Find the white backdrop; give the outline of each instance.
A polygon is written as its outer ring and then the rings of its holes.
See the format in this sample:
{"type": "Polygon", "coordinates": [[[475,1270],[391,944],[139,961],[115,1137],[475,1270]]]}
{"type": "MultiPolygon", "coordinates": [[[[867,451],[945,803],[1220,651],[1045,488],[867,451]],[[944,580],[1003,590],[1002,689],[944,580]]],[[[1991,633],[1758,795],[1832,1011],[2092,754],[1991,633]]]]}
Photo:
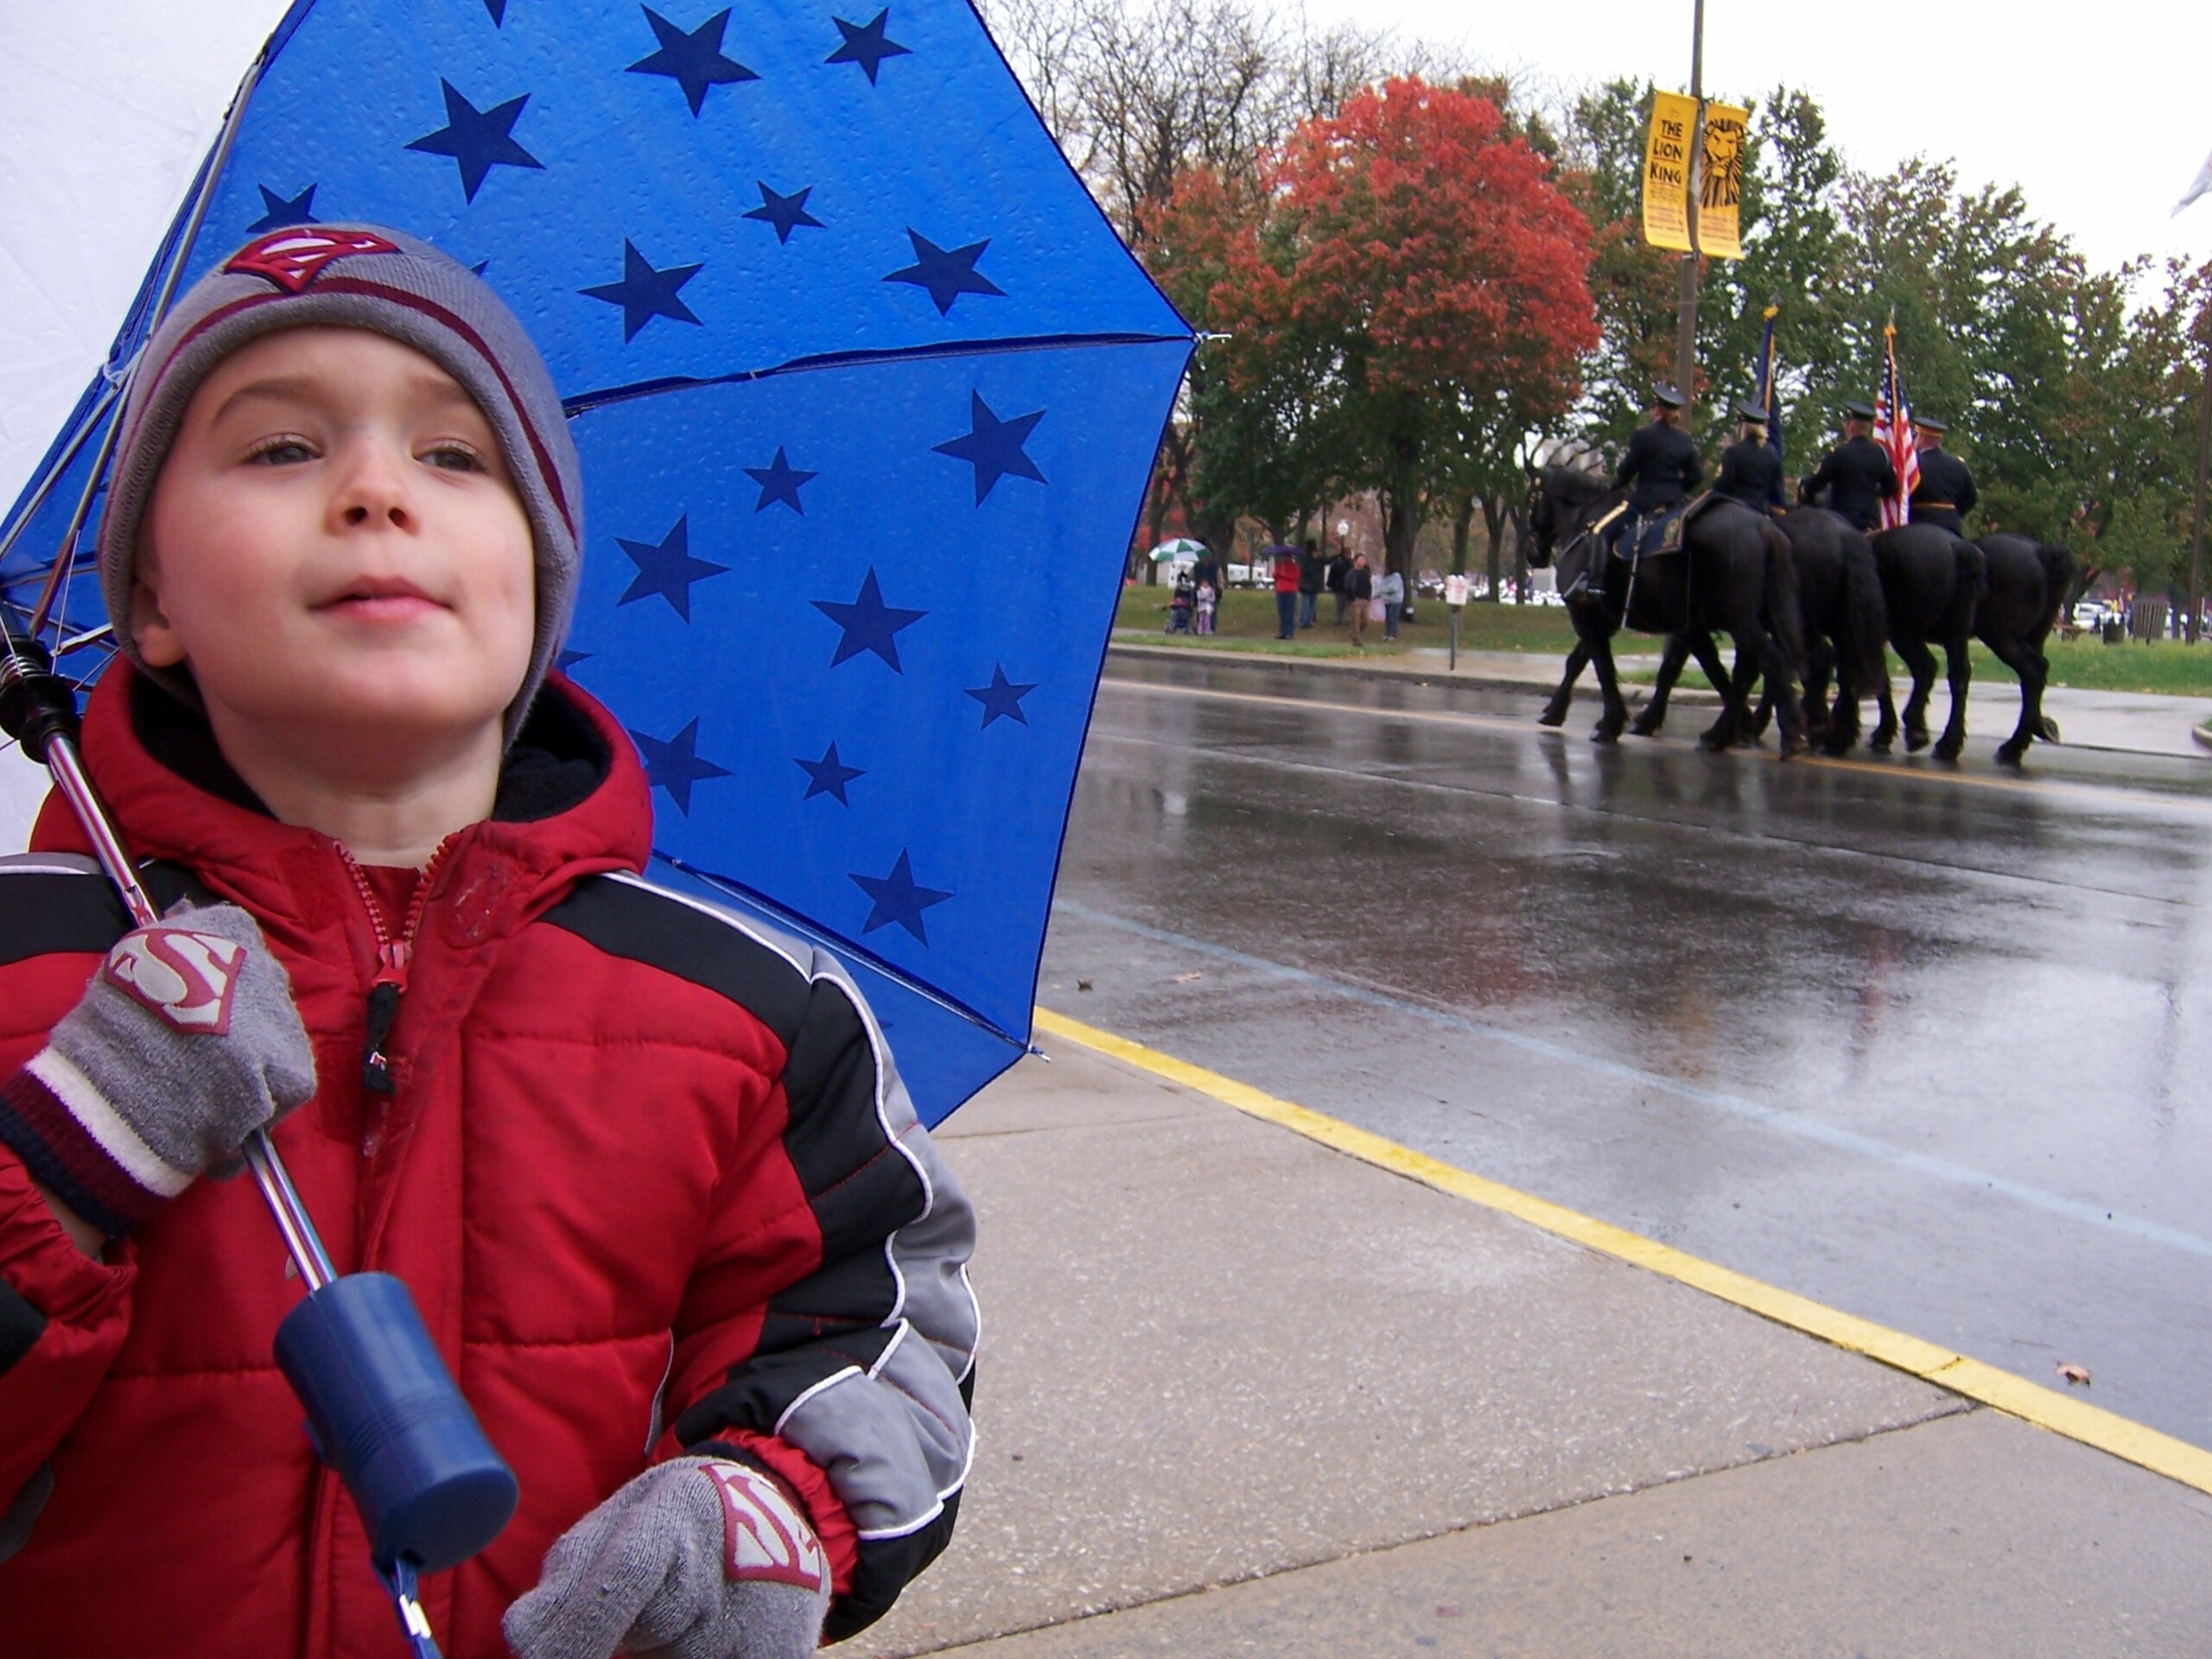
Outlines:
{"type": "Polygon", "coordinates": [[[285,0],[0,0],[0,512],[11,502],[100,362],[200,158],[213,142],[242,72],[286,9],[285,0]]]}

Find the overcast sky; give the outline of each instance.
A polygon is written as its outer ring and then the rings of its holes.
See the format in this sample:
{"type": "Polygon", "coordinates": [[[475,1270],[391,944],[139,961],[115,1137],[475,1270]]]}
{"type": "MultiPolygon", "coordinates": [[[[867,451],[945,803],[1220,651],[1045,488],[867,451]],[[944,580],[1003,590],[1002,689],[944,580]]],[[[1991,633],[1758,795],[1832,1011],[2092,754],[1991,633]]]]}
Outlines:
{"type": "MultiPolygon", "coordinates": [[[[1811,92],[1829,113],[1834,141],[1853,165],[1882,169],[1916,152],[1956,158],[1964,181],[2022,183],[2032,212],[2057,224],[2101,266],[2143,253],[2212,257],[2212,196],[2174,220],[2168,212],[2212,148],[2212,102],[2204,93],[2212,57],[2212,4],[2204,0],[2114,0],[2069,10],[1990,0],[1923,0],[1901,30],[1885,22],[1902,14],[1871,5],[1709,0],[1706,83],[1711,94],[1751,98],[1783,81],[1811,92]]],[[[0,505],[10,500],[99,361],[243,67],[285,4],[276,0],[0,0],[0,505]]],[[[1573,4],[1470,4],[1465,0],[1306,0],[1316,21],[1344,16],[1459,48],[1470,61],[1529,71],[1560,86],[1622,73],[1687,88],[1692,0],[1574,0],[1573,4]]],[[[684,17],[708,7],[672,0],[684,17]]]]}
{"type": "MultiPolygon", "coordinates": [[[[1705,78],[1707,96],[1757,98],[1780,83],[1808,91],[1829,115],[1831,137],[1851,165],[1880,171],[1916,153],[1957,159],[1962,183],[2021,184],[2031,211],[2069,234],[2093,264],[2110,267],[2137,255],[2212,257],[2212,195],[2174,219],[2169,212],[2212,149],[2212,4],[2204,0],[2120,0],[2064,8],[2001,0],[1923,0],[1910,8],[1779,0],[1707,0],[1705,78]]],[[[1567,5],[1468,4],[1465,0],[1306,0],[1315,22],[1344,19],[1460,48],[1470,60],[1492,68],[1529,71],[1556,84],[1648,75],[1667,90],[1688,90],[1693,0],[1576,0],[1567,5]]]]}

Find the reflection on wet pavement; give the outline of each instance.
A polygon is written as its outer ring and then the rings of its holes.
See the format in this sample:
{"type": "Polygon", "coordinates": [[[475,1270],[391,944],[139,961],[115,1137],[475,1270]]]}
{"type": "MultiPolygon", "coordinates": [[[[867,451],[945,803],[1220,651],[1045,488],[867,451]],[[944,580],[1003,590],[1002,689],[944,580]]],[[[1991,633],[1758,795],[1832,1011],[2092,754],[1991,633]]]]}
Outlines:
{"type": "Polygon", "coordinates": [[[1607,749],[1535,727],[1529,698],[1180,665],[1115,667],[1102,694],[1068,845],[1039,1000],[1476,1170],[2050,1384],[2060,1362],[2089,1366],[2098,1404],[2212,1445],[2212,1315],[2205,1309],[2212,1151],[2198,1079],[2208,1060],[2203,921],[2212,766],[2039,748],[2030,779],[1901,760],[1780,767],[1767,755],[1704,756],[1681,741],[1607,749]]]}

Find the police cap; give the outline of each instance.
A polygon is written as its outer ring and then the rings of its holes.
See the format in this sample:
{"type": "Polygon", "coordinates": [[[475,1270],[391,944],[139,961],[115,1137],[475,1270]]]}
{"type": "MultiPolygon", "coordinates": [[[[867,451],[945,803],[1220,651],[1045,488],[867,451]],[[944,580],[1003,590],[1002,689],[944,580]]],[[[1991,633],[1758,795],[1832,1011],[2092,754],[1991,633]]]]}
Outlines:
{"type": "Polygon", "coordinates": [[[1735,411],[1737,418],[1741,422],[1765,426],[1768,420],[1767,410],[1751,400],[1743,400],[1738,403],[1735,411]]]}
{"type": "Polygon", "coordinates": [[[1686,406],[1686,398],[1673,384],[1662,382],[1655,385],[1652,393],[1653,405],[1679,410],[1686,406]]]}
{"type": "Polygon", "coordinates": [[[1847,417],[1872,422],[1876,417],[1876,411],[1871,404],[1862,400],[1854,399],[1847,402],[1843,410],[1847,417]]]}
{"type": "Polygon", "coordinates": [[[1943,419],[1923,413],[1913,416],[1913,423],[1917,429],[1940,436],[1947,434],[1948,429],[1948,424],[1943,419]]]}

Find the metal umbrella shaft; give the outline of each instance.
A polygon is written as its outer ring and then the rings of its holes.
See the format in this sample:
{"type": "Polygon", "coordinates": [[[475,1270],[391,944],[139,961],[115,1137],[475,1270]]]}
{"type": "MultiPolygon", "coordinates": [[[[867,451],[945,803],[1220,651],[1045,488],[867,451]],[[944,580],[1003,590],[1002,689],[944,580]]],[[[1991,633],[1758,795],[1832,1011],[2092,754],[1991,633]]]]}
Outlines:
{"type": "MultiPolygon", "coordinates": [[[[0,664],[0,724],[22,742],[28,754],[44,764],[70,807],[136,925],[150,925],[161,916],[140,880],[81,764],[74,738],[77,719],[73,689],[50,670],[43,647],[10,636],[0,664]]],[[[335,1277],[334,1267],[278,1152],[264,1132],[256,1130],[240,1148],[303,1283],[310,1292],[322,1288],[335,1277]]]]}

